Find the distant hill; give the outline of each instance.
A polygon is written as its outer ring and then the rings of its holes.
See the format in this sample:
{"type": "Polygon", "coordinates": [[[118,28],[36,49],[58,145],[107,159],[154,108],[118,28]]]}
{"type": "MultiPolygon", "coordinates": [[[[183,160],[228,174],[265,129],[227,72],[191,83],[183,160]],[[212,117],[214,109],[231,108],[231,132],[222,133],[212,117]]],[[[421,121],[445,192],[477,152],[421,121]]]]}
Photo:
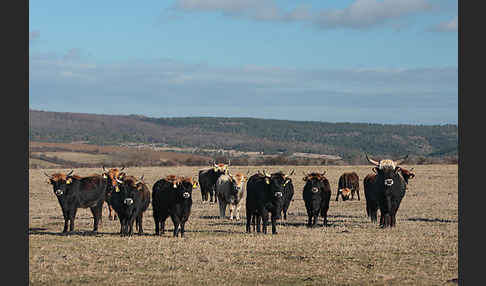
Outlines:
{"type": "Polygon", "coordinates": [[[396,158],[405,155],[440,158],[444,157],[457,156],[458,125],[404,125],[353,123],[335,123],[292,121],[249,118],[196,117],[178,118],[154,118],[136,115],[107,115],[76,113],[50,112],[29,110],[29,137],[31,141],[64,143],[81,141],[101,145],[115,145],[128,142],[151,144],[158,146],[223,150],[233,150],[245,152],[261,152],[261,154],[279,154],[283,156],[298,153],[326,154],[340,157],[349,162],[362,162],[364,152],[376,156],[389,156],[396,158]]]}

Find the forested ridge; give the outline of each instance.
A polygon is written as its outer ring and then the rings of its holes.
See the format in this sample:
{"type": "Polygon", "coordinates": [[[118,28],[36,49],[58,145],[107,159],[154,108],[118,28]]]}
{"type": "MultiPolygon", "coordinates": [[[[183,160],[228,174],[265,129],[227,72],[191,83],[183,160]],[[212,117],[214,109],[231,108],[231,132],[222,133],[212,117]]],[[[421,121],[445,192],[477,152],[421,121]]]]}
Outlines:
{"type": "Polygon", "coordinates": [[[246,118],[201,117],[155,118],[136,115],[109,115],[38,111],[30,109],[29,136],[31,141],[50,142],[65,142],[82,141],[94,144],[119,144],[125,142],[147,143],[179,147],[194,147],[204,149],[214,149],[263,152],[265,154],[290,154],[297,152],[337,155],[346,160],[361,157],[365,153],[382,156],[401,156],[405,154],[428,157],[457,156],[458,126],[453,124],[443,125],[406,125],[363,123],[335,123],[246,118]]]}

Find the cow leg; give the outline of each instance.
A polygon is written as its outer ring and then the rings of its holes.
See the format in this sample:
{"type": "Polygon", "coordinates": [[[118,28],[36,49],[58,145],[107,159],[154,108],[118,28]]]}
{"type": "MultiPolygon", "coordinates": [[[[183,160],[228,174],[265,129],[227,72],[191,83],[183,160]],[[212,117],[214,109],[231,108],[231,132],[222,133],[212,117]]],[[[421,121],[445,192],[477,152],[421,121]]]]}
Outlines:
{"type": "Polygon", "coordinates": [[[256,232],[259,233],[261,232],[262,216],[260,214],[256,214],[256,219],[255,217],[256,223],[256,232]]]}
{"type": "Polygon", "coordinates": [[[266,210],[262,212],[263,214],[261,215],[262,223],[262,232],[265,234],[267,234],[268,218],[268,213],[266,210]]]}
{"type": "Polygon", "coordinates": [[[218,217],[221,219],[225,219],[225,216],[226,204],[220,200],[219,203],[220,216],[218,217]]]}
{"type": "Polygon", "coordinates": [[[359,190],[359,188],[356,192],[358,199],[359,201],[360,199],[359,190]]]}
{"type": "Polygon", "coordinates": [[[136,223],[137,229],[139,234],[142,234],[143,232],[143,213],[141,213],[137,218],[136,223]]]}
{"type": "Polygon", "coordinates": [[[235,206],[233,204],[229,204],[230,220],[233,220],[234,218],[234,214],[235,206]]]}
{"type": "Polygon", "coordinates": [[[74,209],[69,212],[69,221],[70,219],[69,232],[70,232],[74,231],[74,226],[75,218],[77,210],[75,207],[74,209]]]}
{"type": "Polygon", "coordinates": [[[236,208],[236,220],[240,220],[240,207],[242,207],[238,204],[236,208]]]}
{"type": "Polygon", "coordinates": [[[272,214],[271,218],[272,228],[272,234],[277,234],[276,225],[276,220],[277,220],[272,214]]]}
{"type": "Polygon", "coordinates": [[[154,208],[153,212],[153,216],[155,225],[155,235],[159,235],[160,234],[159,227],[160,221],[160,217],[158,211],[157,212],[154,208]]]}
{"type": "Polygon", "coordinates": [[[247,218],[246,227],[246,231],[247,233],[251,233],[251,227],[252,215],[249,209],[247,207],[246,212],[246,220],[247,218]]]}
{"type": "Polygon", "coordinates": [[[337,192],[335,201],[338,201],[338,198],[340,193],[338,190],[337,192]]]}
{"type": "Polygon", "coordinates": [[[99,223],[101,220],[102,213],[103,201],[102,203],[94,207],[90,208],[91,211],[94,219],[93,228],[93,232],[97,232],[99,223]]]}
{"type": "Polygon", "coordinates": [[[181,223],[180,230],[181,238],[184,237],[185,229],[185,221],[181,223]]]}
{"type": "Polygon", "coordinates": [[[180,220],[177,216],[173,215],[171,215],[171,218],[173,222],[174,227],[173,236],[176,237],[178,236],[180,224],[180,220]]]}

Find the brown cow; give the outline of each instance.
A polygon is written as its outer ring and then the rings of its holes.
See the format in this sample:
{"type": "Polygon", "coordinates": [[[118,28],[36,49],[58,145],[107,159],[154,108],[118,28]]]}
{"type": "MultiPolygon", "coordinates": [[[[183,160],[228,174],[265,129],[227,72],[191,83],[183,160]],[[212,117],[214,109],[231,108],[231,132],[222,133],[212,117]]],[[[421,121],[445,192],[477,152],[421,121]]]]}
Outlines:
{"type": "Polygon", "coordinates": [[[356,172],[346,172],[348,173],[343,173],[340,177],[338,183],[338,189],[336,197],[336,201],[338,201],[338,198],[340,194],[342,199],[344,201],[350,199],[350,200],[354,200],[354,196],[356,192],[358,199],[359,200],[360,200],[359,191],[359,178],[356,172]]]}

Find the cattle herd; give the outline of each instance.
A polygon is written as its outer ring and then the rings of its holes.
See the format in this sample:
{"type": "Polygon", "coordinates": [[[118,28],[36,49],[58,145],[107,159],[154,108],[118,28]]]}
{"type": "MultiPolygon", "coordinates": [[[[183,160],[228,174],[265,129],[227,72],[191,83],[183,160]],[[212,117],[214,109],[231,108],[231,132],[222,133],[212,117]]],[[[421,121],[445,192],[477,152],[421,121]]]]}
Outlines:
{"type": "MultiPolygon", "coordinates": [[[[211,167],[199,171],[198,178],[170,175],[155,182],[151,192],[143,179],[128,175],[122,169],[112,168],[107,171],[103,165],[103,173],[81,177],[70,172],[66,174],[60,173],[46,174],[61,207],[64,219],[64,232],[73,231],[77,208],[90,208],[94,218],[93,231],[97,231],[101,220],[103,203],[107,202],[109,210],[109,218],[120,220],[120,236],[132,236],[134,221],[139,234],[143,233],[143,214],[152,203],[155,235],[164,234],[166,219],[170,216],[174,226],[173,236],[184,236],[185,224],[188,220],[191,212],[193,191],[199,184],[203,201],[219,203],[219,218],[226,219],[226,207],[229,207],[229,220],[240,220],[240,207],[245,201],[246,211],[246,232],[267,232],[269,215],[273,234],[277,234],[276,221],[281,218],[287,220],[287,211],[294,195],[294,188],[291,177],[295,171],[268,173],[264,170],[252,175],[239,173],[231,174],[229,170],[229,164],[217,164],[213,162],[211,167]]],[[[396,214],[407,188],[408,180],[415,177],[414,173],[399,166],[407,157],[398,161],[387,159],[376,161],[366,155],[367,161],[374,165],[373,172],[364,178],[363,183],[366,202],[366,213],[372,222],[376,222],[378,208],[380,212],[380,227],[394,227],[396,223],[396,214]]],[[[322,226],[328,226],[327,215],[331,194],[331,187],[324,173],[304,173],[305,184],[302,193],[308,217],[307,227],[316,227],[319,216],[323,218],[322,226]]],[[[355,195],[359,201],[359,176],[354,172],[341,174],[338,183],[336,202],[340,196],[343,201],[353,200],[355,195]]]]}

